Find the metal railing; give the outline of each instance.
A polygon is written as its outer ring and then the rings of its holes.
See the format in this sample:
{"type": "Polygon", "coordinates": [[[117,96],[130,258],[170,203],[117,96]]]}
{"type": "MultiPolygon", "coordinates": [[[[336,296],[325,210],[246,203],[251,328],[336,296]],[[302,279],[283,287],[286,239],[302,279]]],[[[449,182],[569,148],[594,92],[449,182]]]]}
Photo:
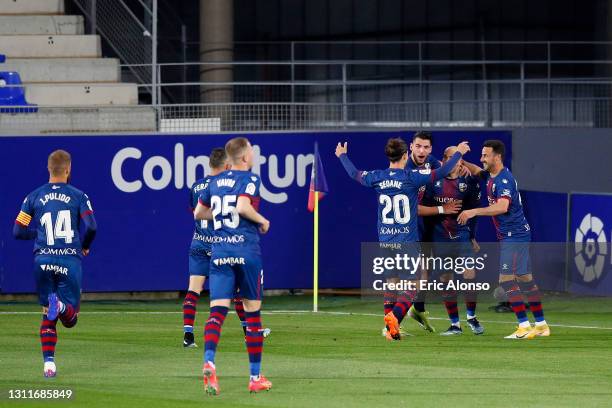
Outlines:
{"type": "MultiPolygon", "coordinates": [[[[340,43],[281,43],[289,58],[271,61],[248,60],[224,62],[167,63],[153,64],[146,62],[124,64],[121,68],[151,73],[152,81],[144,81],[136,86],[152,93],[153,103],[138,106],[134,113],[145,118],[135,126],[140,130],[190,132],[352,128],[384,127],[388,128],[445,127],[612,127],[612,61],[607,56],[612,43],[499,42],[455,43],[440,42],[340,43]],[[296,58],[313,52],[306,47],[335,47],[336,53],[342,53],[342,47],[402,47],[404,59],[360,59],[366,52],[361,50],[350,58],[340,59],[296,58]],[[175,75],[188,69],[199,74],[200,66],[231,65],[236,80],[229,82],[204,82],[175,75]],[[457,49],[464,45],[489,58],[432,58],[434,47],[457,49]],[[202,89],[230,88],[232,101],[200,103],[202,89]],[[526,55],[521,59],[507,58],[504,49],[521,46],[526,55]],[[594,53],[578,52],[574,58],[566,51],[588,46],[603,49],[594,53]],[[170,94],[184,95],[179,103],[170,94]]],[[[29,118],[48,132],[57,132],[57,127],[46,113],[48,109],[59,115],[58,107],[41,107],[39,113],[29,118]]],[[[14,129],[28,120],[25,114],[0,115],[0,132],[5,133],[8,123],[14,129]]],[[[76,129],[90,128],[78,116],[79,107],[64,107],[76,129]]],[[[104,113],[104,123],[120,112],[116,107],[82,107],[82,110],[104,113]]],[[[123,116],[117,116],[118,130],[133,131],[123,116]]]]}
{"type": "Polygon", "coordinates": [[[73,0],[90,24],[92,33],[98,32],[102,36],[117,55],[127,65],[139,84],[147,84],[146,89],[150,91],[152,96],[152,103],[156,104],[156,95],[153,91],[157,85],[156,70],[152,68],[157,65],[157,0],[152,0],[150,7],[141,0],[137,0],[139,8],[138,13],[133,10],[122,0],[73,0]]]}

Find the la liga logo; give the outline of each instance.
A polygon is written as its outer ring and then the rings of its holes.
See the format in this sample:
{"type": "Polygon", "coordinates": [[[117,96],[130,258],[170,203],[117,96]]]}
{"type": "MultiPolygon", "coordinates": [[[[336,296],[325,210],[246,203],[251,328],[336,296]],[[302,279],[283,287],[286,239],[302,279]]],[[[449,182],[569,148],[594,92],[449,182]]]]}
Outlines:
{"type": "Polygon", "coordinates": [[[604,230],[604,225],[601,219],[588,212],[583,219],[580,225],[575,232],[575,264],[584,281],[588,283],[598,280],[601,276],[604,268],[605,258],[608,253],[608,248],[606,236],[604,230]]]}

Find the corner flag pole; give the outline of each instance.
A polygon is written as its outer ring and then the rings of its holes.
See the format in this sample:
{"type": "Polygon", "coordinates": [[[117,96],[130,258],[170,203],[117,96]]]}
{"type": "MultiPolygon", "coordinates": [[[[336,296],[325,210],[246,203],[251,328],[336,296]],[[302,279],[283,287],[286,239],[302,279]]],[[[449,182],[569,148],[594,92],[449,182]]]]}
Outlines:
{"type": "Polygon", "coordinates": [[[319,192],[315,190],[314,211],[314,237],[313,260],[313,312],[318,312],[318,240],[319,230],[318,225],[319,211],[318,198],[319,192]]]}

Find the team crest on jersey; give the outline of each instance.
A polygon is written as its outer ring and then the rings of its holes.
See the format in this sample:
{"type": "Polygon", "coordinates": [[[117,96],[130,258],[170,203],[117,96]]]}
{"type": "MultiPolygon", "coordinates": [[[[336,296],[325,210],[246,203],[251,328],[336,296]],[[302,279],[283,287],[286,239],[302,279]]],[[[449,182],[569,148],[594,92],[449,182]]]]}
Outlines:
{"type": "Polygon", "coordinates": [[[255,184],[251,183],[249,183],[246,188],[245,190],[246,194],[253,195],[255,194],[256,187],[255,184]]]}
{"type": "Polygon", "coordinates": [[[441,182],[439,179],[435,184],[436,187],[441,187],[441,182]]]}
{"type": "Polygon", "coordinates": [[[505,184],[509,183],[508,182],[508,180],[506,179],[502,179],[502,182],[505,184]]]}
{"type": "Polygon", "coordinates": [[[424,165],[425,169],[430,169],[431,165],[430,163],[425,163],[424,165]]]}
{"type": "Polygon", "coordinates": [[[252,175],[251,179],[254,183],[255,182],[257,181],[257,177],[253,176],[252,175]]]}
{"type": "Polygon", "coordinates": [[[459,183],[458,187],[460,192],[464,193],[467,189],[467,184],[465,183],[459,183]]]}

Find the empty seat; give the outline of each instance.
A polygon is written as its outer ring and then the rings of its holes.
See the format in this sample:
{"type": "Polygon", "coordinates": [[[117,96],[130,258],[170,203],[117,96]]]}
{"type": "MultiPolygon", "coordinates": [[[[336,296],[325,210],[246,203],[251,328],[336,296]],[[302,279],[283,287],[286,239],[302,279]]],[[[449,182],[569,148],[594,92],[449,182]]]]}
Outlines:
{"type": "Polygon", "coordinates": [[[27,103],[25,96],[25,91],[22,84],[19,74],[16,72],[0,72],[0,113],[28,113],[37,112],[38,108],[34,105],[27,103]]]}

